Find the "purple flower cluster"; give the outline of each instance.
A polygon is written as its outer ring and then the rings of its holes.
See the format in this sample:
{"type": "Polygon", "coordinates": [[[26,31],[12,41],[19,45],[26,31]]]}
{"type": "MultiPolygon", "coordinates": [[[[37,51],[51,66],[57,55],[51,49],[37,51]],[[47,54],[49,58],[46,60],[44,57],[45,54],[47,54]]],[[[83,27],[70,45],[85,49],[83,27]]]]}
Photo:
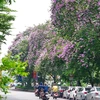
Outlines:
{"type": "MultiPolygon", "coordinates": [[[[73,25],[75,30],[78,29],[79,29],[85,25],[90,24],[90,23],[96,25],[94,26],[98,26],[100,25],[98,19],[100,11],[100,0],[95,1],[91,0],[84,0],[81,2],[78,0],[57,0],[54,2],[52,2],[52,6],[51,11],[52,12],[51,17],[53,25],[56,25],[54,26],[58,28],[62,27],[62,31],[65,30],[70,26],[70,28],[73,28],[73,25]],[[74,23],[72,24],[69,23],[74,23]]],[[[60,33],[63,34],[62,32],[60,33]]],[[[74,30],[73,31],[74,33],[74,30]]],[[[66,33],[67,35],[67,32],[66,33]]]]}
{"type": "Polygon", "coordinates": [[[63,51],[59,56],[59,58],[61,58],[65,60],[66,62],[70,62],[71,56],[72,58],[72,53],[74,49],[74,45],[70,42],[67,42],[66,46],[64,46],[63,51]]]}
{"type": "MultiPolygon", "coordinates": [[[[54,30],[53,32],[53,27],[50,23],[49,21],[48,23],[36,26],[32,28],[33,27],[31,27],[27,29],[22,33],[18,34],[13,42],[14,43],[10,46],[9,51],[11,51],[13,54],[14,52],[17,54],[21,52],[24,52],[22,54],[24,55],[26,51],[26,56],[25,54],[24,59],[24,60],[28,60],[29,67],[33,66],[34,65],[38,65],[41,61],[41,60],[45,58],[45,56],[49,55],[49,58],[51,55],[51,58],[57,53],[56,46],[51,45],[50,42],[52,42],[52,40],[56,34],[54,30]],[[28,44],[23,44],[21,43],[25,40],[29,41],[26,43],[28,44]],[[25,45],[27,45],[26,50],[25,48],[25,45]],[[23,50],[25,50],[25,51],[21,51],[22,49],[23,48],[24,48],[23,50]],[[48,51],[52,52],[48,54],[48,51]],[[16,50],[18,52],[15,52],[16,50]],[[48,48],[46,47],[49,46],[48,48]]],[[[61,42],[62,44],[62,41],[61,42]]]]}

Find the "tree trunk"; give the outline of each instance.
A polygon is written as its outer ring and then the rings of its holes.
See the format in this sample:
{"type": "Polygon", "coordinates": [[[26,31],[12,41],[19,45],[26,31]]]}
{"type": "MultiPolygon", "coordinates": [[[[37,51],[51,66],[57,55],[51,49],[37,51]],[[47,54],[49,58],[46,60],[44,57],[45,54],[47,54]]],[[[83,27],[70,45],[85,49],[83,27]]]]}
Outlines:
{"type": "Polygon", "coordinates": [[[90,83],[92,86],[93,88],[94,84],[92,76],[90,79],[90,83]]]}
{"type": "Polygon", "coordinates": [[[78,86],[82,86],[80,80],[78,80],[77,83],[78,86]]]}
{"type": "Polygon", "coordinates": [[[31,85],[32,73],[30,73],[27,78],[27,88],[31,88],[31,85]]]}
{"type": "Polygon", "coordinates": [[[90,83],[92,86],[93,88],[94,85],[93,78],[91,74],[91,71],[88,70],[89,75],[90,77],[89,76],[90,83]]]}
{"type": "MultiPolygon", "coordinates": [[[[92,85],[92,88],[94,86],[94,82],[93,77],[95,76],[92,75],[92,71],[88,69],[88,71],[90,78],[89,76],[90,80],[90,84],[92,85]]],[[[87,58],[89,58],[88,63],[88,66],[90,66],[90,62],[89,61],[90,61],[90,57],[87,58]]],[[[94,61],[92,66],[93,68],[94,66],[94,61]]]]}
{"type": "Polygon", "coordinates": [[[56,75],[53,76],[54,83],[56,83],[56,75]]]}

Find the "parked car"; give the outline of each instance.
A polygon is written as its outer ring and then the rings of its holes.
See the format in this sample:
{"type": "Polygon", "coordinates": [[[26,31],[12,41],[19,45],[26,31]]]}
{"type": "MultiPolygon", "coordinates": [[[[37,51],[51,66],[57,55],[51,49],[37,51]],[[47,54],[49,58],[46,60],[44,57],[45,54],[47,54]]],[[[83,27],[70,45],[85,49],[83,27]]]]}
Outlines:
{"type": "Polygon", "coordinates": [[[93,87],[90,91],[86,96],[86,100],[100,100],[100,87],[93,87]]]}
{"type": "Polygon", "coordinates": [[[69,99],[70,91],[71,91],[73,87],[71,86],[67,87],[67,88],[63,93],[63,98],[65,98],[69,99]]]}
{"type": "Polygon", "coordinates": [[[12,87],[16,87],[22,84],[23,83],[17,82],[16,82],[9,84],[11,88],[12,87]]]}
{"type": "Polygon", "coordinates": [[[91,88],[85,87],[87,88],[83,87],[80,87],[82,88],[79,88],[76,94],[76,100],[86,100],[86,98],[87,92],[88,94],[91,88]]]}
{"type": "Polygon", "coordinates": [[[75,100],[77,91],[82,87],[77,86],[75,88],[74,86],[70,92],[69,99],[74,100],[75,100]]]}
{"type": "Polygon", "coordinates": [[[58,93],[60,98],[63,98],[63,95],[64,91],[69,87],[65,86],[60,86],[59,88],[59,92],[58,93]]]}

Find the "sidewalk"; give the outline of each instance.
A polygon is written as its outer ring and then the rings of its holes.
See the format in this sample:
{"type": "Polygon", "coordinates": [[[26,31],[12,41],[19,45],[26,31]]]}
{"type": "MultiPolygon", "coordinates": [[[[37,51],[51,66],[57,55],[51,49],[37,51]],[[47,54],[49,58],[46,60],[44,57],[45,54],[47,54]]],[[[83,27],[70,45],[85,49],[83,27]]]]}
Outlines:
{"type": "Polygon", "coordinates": [[[27,89],[15,88],[13,87],[8,90],[19,91],[23,91],[30,92],[34,92],[34,90],[32,89],[27,89]]]}

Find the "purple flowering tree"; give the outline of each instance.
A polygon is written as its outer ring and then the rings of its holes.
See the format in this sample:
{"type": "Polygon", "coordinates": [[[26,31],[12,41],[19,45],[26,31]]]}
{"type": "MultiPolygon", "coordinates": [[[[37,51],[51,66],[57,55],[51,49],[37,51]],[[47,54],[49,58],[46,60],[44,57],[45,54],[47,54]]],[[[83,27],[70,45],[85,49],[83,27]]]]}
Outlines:
{"type": "Polygon", "coordinates": [[[99,57],[100,51],[99,52],[100,46],[100,0],[85,0],[81,1],[77,0],[52,0],[52,4],[51,11],[52,12],[51,16],[52,22],[56,29],[59,36],[63,37],[63,38],[68,40],[72,43],[71,44],[67,44],[64,48],[63,53],[59,56],[64,59],[65,59],[68,64],[69,68],[69,69],[73,70],[70,72],[74,75],[77,80],[86,80],[88,75],[88,80],[92,85],[98,81],[100,80],[98,79],[99,73],[99,68],[100,64],[98,61],[99,58],[100,60],[100,55],[99,57]],[[85,73],[83,75],[83,69],[85,73]],[[80,72],[80,74],[77,74],[77,72],[80,72]],[[82,77],[79,77],[80,76],[82,77]]]}
{"type": "Polygon", "coordinates": [[[48,23],[47,21],[47,23],[32,27],[31,27],[27,29],[22,33],[18,34],[13,42],[14,43],[10,46],[12,47],[9,47],[9,52],[12,52],[12,55],[20,54],[21,58],[22,61],[26,61],[27,59],[28,63],[28,66],[27,71],[29,71],[30,75],[29,73],[28,79],[30,82],[27,83],[30,83],[32,81],[30,80],[34,78],[33,77],[32,74],[35,66],[37,67],[40,63],[45,57],[47,54],[47,46],[48,48],[47,44],[51,42],[50,41],[52,38],[53,37],[52,34],[56,34],[52,32],[53,27],[52,26],[49,21],[48,23]]]}
{"type": "Polygon", "coordinates": [[[55,34],[53,34],[51,35],[52,39],[51,37],[49,41],[46,45],[47,51],[45,56],[43,57],[41,61],[38,65],[40,70],[39,72],[42,74],[44,79],[45,79],[45,75],[52,75],[54,82],[57,82],[57,76],[60,75],[58,76],[62,77],[64,70],[65,72],[66,66],[66,61],[59,56],[62,52],[63,50],[63,46],[65,46],[65,43],[69,42],[64,40],[62,40],[64,39],[60,37],[60,38],[55,34]]]}
{"type": "Polygon", "coordinates": [[[63,39],[63,38],[57,36],[56,32],[53,29],[55,28],[50,24],[52,23],[48,22],[47,23],[32,27],[31,27],[27,29],[22,33],[17,35],[15,40],[14,41],[12,45],[9,49],[12,53],[12,55],[19,54],[20,54],[22,62],[23,61],[28,60],[28,69],[30,73],[30,77],[29,75],[28,78],[30,81],[32,78],[32,73],[35,67],[35,70],[38,69],[38,74],[42,77],[39,77],[43,80],[45,80],[45,76],[49,74],[51,74],[55,76],[54,81],[55,79],[57,75],[61,75],[61,72],[65,70],[63,69],[66,68],[65,61],[64,59],[60,58],[60,56],[58,56],[62,53],[63,49],[63,45],[64,47],[68,41],[64,40],[63,39]],[[47,61],[44,59],[48,59],[47,61]],[[50,62],[49,64],[48,66],[48,62],[50,62]],[[42,70],[43,68],[44,70],[42,70]],[[64,63],[61,63],[62,62],[64,63]],[[46,70],[47,69],[49,70],[46,70]],[[45,71],[45,74],[44,72],[45,71]]]}
{"type": "MultiPolygon", "coordinates": [[[[77,0],[52,0],[52,4],[51,11],[52,12],[51,17],[53,25],[57,28],[60,29],[59,35],[60,34],[62,36],[66,36],[67,34],[67,37],[72,39],[72,36],[78,31],[76,30],[80,30],[82,27],[86,26],[91,27],[91,25],[96,29],[98,29],[100,24],[99,20],[100,18],[100,1],[98,0],[85,0],[81,1],[77,0]]],[[[99,33],[98,35],[100,35],[99,33]]]]}

